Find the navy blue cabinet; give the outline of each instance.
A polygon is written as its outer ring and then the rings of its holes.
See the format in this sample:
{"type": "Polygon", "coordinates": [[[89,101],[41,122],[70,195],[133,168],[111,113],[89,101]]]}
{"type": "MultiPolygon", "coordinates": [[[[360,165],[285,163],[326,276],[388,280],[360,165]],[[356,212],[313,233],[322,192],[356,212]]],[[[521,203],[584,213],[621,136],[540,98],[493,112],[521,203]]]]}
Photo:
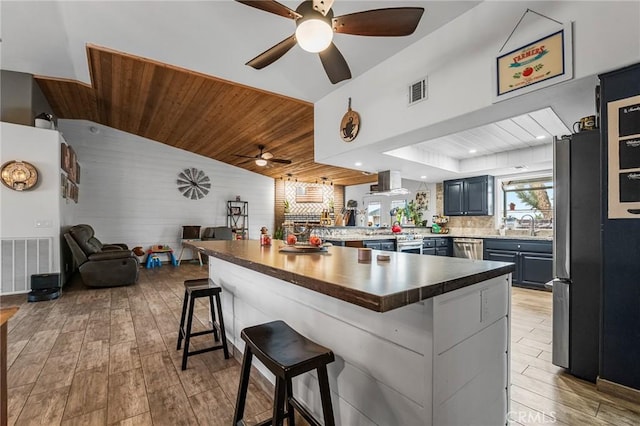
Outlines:
{"type": "Polygon", "coordinates": [[[426,255],[451,256],[451,242],[450,238],[430,238],[428,237],[423,239],[423,254],[426,255]]]}
{"type": "Polygon", "coordinates": [[[493,249],[485,247],[484,250],[483,259],[487,260],[504,262],[508,262],[516,264],[516,268],[512,275],[512,283],[520,283],[520,277],[518,265],[519,263],[519,252],[515,250],[507,250],[493,249]]]}
{"type": "Polygon", "coordinates": [[[494,202],[493,197],[494,177],[486,175],[475,177],[462,179],[448,180],[443,182],[444,214],[451,216],[472,216],[493,215],[494,202]]]}
{"type": "Polygon", "coordinates": [[[362,247],[369,248],[376,250],[391,251],[396,251],[395,244],[395,240],[365,240],[362,247]]]}
{"type": "Polygon", "coordinates": [[[516,267],[512,277],[513,284],[543,289],[545,284],[553,279],[553,267],[552,242],[543,240],[523,240],[501,239],[485,239],[483,259],[488,260],[507,262],[514,263],[516,267]]]}

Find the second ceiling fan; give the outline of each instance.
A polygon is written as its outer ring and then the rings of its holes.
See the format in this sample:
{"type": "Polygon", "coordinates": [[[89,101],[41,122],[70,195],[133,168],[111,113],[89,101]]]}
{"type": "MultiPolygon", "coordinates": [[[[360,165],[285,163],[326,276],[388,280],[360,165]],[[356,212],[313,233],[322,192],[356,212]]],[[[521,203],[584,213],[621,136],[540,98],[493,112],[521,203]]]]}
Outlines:
{"type": "Polygon", "coordinates": [[[334,0],[308,0],[301,3],[295,11],[273,0],[235,0],[239,2],[258,9],[294,20],[296,24],[296,30],[294,34],[252,59],[246,64],[256,69],[261,69],[275,62],[297,44],[307,51],[318,54],[331,83],[335,84],[352,77],[346,60],[332,41],[333,33],[369,36],[407,36],[414,32],[425,9],[417,7],[404,7],[369,10],[335,17],[332,8],[334,0]]]}
{"type": "Polygon", "coordinates": [[[266,166],[270,163],[289,164],[293,161],[286,159],[274,158],[273,154],[264,151],[265,147],[264,145],[258,145],[260,152],[254,156],[250,156],[238,154],[234,154],[235,156],[244,158],[248,158],[254,160],[255,164],[260,167],[266,166]]]}

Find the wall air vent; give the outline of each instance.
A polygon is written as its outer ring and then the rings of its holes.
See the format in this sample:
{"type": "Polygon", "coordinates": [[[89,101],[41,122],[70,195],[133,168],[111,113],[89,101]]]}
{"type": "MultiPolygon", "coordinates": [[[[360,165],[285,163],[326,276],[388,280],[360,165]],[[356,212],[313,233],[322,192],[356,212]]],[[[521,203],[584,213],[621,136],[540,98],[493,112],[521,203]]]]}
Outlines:
{"type": "Polygon", "coordinates": [[[409,85],[409,105],[412,105],[428,98],[427,83],[427,77],[422,79],[409,85]]]}

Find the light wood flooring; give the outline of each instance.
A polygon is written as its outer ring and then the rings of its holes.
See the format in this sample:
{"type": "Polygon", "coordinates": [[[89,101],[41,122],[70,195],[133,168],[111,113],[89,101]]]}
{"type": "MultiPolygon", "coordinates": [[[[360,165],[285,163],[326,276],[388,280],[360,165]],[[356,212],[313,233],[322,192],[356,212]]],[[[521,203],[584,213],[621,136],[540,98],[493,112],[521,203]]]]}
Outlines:
{"type": "MultiPolygon", "coordinates": [[[[141,271],[139,282],[133,286],[104,289],[89,289],[76,282],[66,288],[62,298],[49,302],[25,303],[25,295],[0,298],[2,307],[18,304],[21,309],[9,322],[8,349],[9,425],[231,425],[239,376],[239,363],[236,359],[224,360],[221,350],[190,357],[187,371],[180,370],[181,352],[175,349],[185,279],[207,276],[207,267],[184,263],[178,268],[167,266],[141,271]]],[[[593,384],[574,378],[551,364],[551,293],[514,288],[512,302],[512,388],[511,418],[514,425],[549,424],[589,425],[593,424],[640,425],[640,405],[598,392],[593,384]]],[[[246,415],[254,424],[270,416],[271,396],[263,391],[257,383],[251,383],[246,415]]],[[[199,301],[193,329],[203,329],[208,319],[208,307],[199,301]]],[[[209,335],[195,338],[195,349],[212,339],[209,335]]]]}

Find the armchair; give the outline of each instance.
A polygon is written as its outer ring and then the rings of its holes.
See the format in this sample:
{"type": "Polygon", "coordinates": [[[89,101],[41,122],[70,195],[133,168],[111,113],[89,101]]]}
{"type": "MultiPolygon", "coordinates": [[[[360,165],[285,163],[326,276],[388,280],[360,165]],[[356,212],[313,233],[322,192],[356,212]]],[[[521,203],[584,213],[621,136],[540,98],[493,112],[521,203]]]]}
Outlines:
{"type": "Polygon", "coordinates": [[[91,226],[83,224],[72,227],[63,235],[72,253],[83,281],[87,286],[98,287],[107,287],[133,284],[138,280],[139,266],[138,258],[128,249],[127,244],[103,244],[94,237],[94,231],[91,226]]]}

